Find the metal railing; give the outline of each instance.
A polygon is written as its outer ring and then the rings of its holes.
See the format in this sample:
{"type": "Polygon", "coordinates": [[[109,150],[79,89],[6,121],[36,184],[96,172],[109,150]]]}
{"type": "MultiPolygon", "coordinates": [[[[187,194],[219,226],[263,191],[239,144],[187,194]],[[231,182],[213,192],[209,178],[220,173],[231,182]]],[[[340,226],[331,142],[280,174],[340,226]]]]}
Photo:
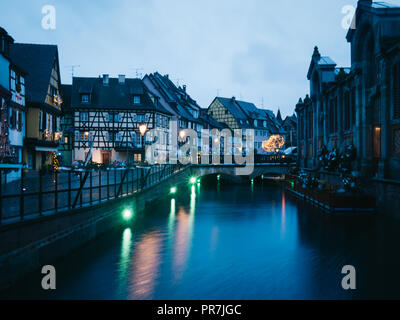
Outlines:
{"type": "Polygon", "coordinates": [[[21,170],[20,179],[7,183],[3,183],[6,169],[0,169],[0,224],[9,224],[69,211],[78,208],[88,207],[115,199],[122,198],[139,192],[165,180],[184,169],[182,165],[171,165],[167,164],[148,167],[120,168],[114,168],[106,170],[88,170],[82,169],[48,173],[37,171],[27,171],[21,170]]]}

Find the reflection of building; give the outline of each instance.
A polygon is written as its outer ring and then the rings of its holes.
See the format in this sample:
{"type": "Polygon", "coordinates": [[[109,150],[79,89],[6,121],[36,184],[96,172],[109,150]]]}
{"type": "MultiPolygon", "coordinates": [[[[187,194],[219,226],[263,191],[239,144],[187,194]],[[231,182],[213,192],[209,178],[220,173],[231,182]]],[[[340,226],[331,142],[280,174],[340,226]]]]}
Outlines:
{"type": "MultiPolygon", "coordinates": [[[[7,33],[4,29],[0,28],[0,101],[1,107],[0,152],[0,162],[2,163],[22,165],[22,155],[23,141],[25,134],[25,79],[26,73],[14,63],[10,54],[10,47],[14,41],[7,33]]],[[[6,175],[8,180],[14,179],[19,177],[19,169],[6,175]]]]}
{"type": "Polygon", "coordinates": [[[300,100],[296,108],[299,124],[298,133],[300,164],[306,167],[313,167],[317,165],[318,152],[324,144],[329,150],[336,148],[342,152],[347,145],[353,144],[357,150],[356,169],[368,176],[376,176],[388,179],[400,179],[400,8],[383,3],[364,0],[359,2],[356,14],[356,29],[350,29],[346,37],[351,46],[351,68],[337,68],[332,59],[320,55],[318,48],[315,48],[308,74],[310,82],[310,94],[304,101],[300,100]]]}
{"type": "Polygon", "coordinates": [[[26,137],[24,140],[24,160],[30,168],[38,169],[43,167],[43,165],[51,165],[52,159],[52,153],[57,152],[58,142],[61,136],[60,121],[61,112],[60,77],[57,45],[44,45],[15,43],[10,45],[10,55],[13,61],[24,70],[27,74],[25,83],[26,87],[26,105],[27,109],[26,122],[26,137]]]}
{"type": "Polygon", "coordinates": [[[277,121],[272,111],[257,108],[253,103],[236,100],[236,97],[228,98],[216,97],[208,108],[208,114],[215,118],[219,122],[227,126],[230,130],[241,129],[254,129],[254,149],[256,153],[261,154],[265,153],[262,147],[263,141],[267,141],[271,135],[280,133],[279,123],[277,121]]]}
{"type": "Polygon", "coordinates": [[[103,75],[103,78],[73,78],[71,105],[73,113],[74,147],[74,154],[73,159],[84,161],[92,147],[92,160],[97,163],[109,164],[114,161],[144,161],[143,155],[146,141],[150,143],[146,137],[146,131],[154,129],[158,131],[158,139],[157,143],[165,147],[169,144],[169,128],[171,115],[160,103],[158,99],[149,92],[140,79],[127,79],[122,74],[117,78],[111,78],[107,75],[103,75]]]}

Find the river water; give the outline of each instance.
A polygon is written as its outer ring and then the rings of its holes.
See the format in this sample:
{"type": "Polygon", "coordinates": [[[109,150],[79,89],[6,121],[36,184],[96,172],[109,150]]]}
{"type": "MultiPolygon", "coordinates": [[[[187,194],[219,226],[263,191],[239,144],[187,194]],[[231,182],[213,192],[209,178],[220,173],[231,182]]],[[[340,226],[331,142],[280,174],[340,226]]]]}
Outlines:
{"type": "Polygon", "coordinates": [[[133,213],[130,221],[120,229],[111,231],[54,263],[57,271],[57,290],[50,292],[42,290],[40,270],[32,274],[0,297],[4,298],[64,299],[341,299],[400,298],[400,263],[399,250],[400,230],[399,223],[388,217],[372,215],[331,215],[309,206],[286,192],[277,184],[227,185],[222,181],[180,188],[176,194],[159,202],[142,214],[133,213]],[[353,265],[356,269],[356,290],[348,291],[343,290],[341,283],[344,276],[341,272],[344,265],[353,265]]]}

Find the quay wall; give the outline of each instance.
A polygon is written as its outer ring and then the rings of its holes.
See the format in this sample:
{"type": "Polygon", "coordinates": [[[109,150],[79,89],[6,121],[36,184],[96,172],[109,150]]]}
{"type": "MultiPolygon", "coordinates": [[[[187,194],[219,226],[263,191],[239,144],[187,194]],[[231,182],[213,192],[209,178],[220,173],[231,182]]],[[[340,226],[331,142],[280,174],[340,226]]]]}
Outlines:
{"type": "Polygon", "coordinates": [[[145,208],[161,198],[168,196],[172,185],[178,185],[187,182],[192,172],[191,168],[187,168],[172,177],[134,195],[109,201],[95,206],[73,210],[65,213],[44,217],[7,226],[0,226],[0,292],[13,285],[17,280],[30,273],[36,271],[60,258],[109,230],[127,223],[122,217],[122,211],[128,207],[136,213],[143,212],[145,208]]]}

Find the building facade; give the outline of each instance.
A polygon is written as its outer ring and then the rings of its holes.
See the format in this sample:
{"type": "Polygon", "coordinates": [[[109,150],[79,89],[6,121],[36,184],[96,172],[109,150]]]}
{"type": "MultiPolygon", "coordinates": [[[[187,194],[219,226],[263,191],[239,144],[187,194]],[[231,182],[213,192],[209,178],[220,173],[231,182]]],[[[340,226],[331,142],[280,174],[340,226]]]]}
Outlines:
{"type": "Polygon", "coordinates": [[[89,159],[94,162],[104,164],[110,164],[116,161],[132,163],[145,161],[145,146],[157,142],[159,149],[155,148],[155,154],[150,155],[155,158],[167,150],[169,143],[169,130],[171,115],[147,89],[141,79],[126,79],[123,74],[116,78],[110,78],[108,74],[100,78],[73,78],[71,97],[71,108],[73,115],[73,130],[74,134],[73,145],[73,160],[87,162],[89,159]],[[152,130],[158,134],[151,136],[147,133],[152,130]]]}
{"type": "Polygon", "coordinates": [[[10,46],[14,43],[14,39],[8,35],[4,29],[0,28],[0,93],[1,107],[0,156],[0,162],[19,166],[19,168],[11,170],[7,175],[8,181],[16,179],[20,177],[20,171],[23,165],[23,141],[25,136],[26,124],[25,87],[25,81],[26,73],[18,66],[13,61],[10,54],[10,46]]]}
{"type": "MultiPolygon", "coordinates": [[[[13,43],[10,47],[10,55],[13,61],[24,70],[28,73],[25,80],[26,90],[25,98],[27,111],[26,114],[26,134],[24,141],[23,159],[30,169],[41,169],[47,166],[51,166],[62,135],[61,132],[60,121],[62,113],[61,109],[62,101],[60,92],[61,82],[59,68],[58,48],[54,45],[46,45],[13,43]]],[[[17,81],[16,77],[16,87],[20,86],[17,81]]],[[[20,100],[17,94],[15,99],[20,100]]]]}
{"type": "Polygon", "coordinates": [[[319,167],[318,155],[324,145],[329,151],[336,150],[342,153],[347,146],[353,145],[356,150],[356,158],[352,168],[364,176],[400,180],[400,8],[380,2],[365,1],[358,1],[355,19],[355,28],[348,31],[347,40],[351,46],[351,68],[338,68],[331,58],[320,56],[319,49],[315,48],[307,77],[310,83],[310,94],[297,103],[299,160],[302,167],[313,168],[319,167]]]}
{"type": "Polygon", "coordinates": [[[209,107],[207,112],[219,122],[227,126],[231,130],[243,129],[241,130],[254,129],[254,152],[261,155],[268,153],[263,149],[263,144],[268,140],[271,135],[281,133],[280,128],[272,111],[257,108],[253,103],[246,102],[237,100],[235,97],[230,98],[216,97],[209,107]]]}

